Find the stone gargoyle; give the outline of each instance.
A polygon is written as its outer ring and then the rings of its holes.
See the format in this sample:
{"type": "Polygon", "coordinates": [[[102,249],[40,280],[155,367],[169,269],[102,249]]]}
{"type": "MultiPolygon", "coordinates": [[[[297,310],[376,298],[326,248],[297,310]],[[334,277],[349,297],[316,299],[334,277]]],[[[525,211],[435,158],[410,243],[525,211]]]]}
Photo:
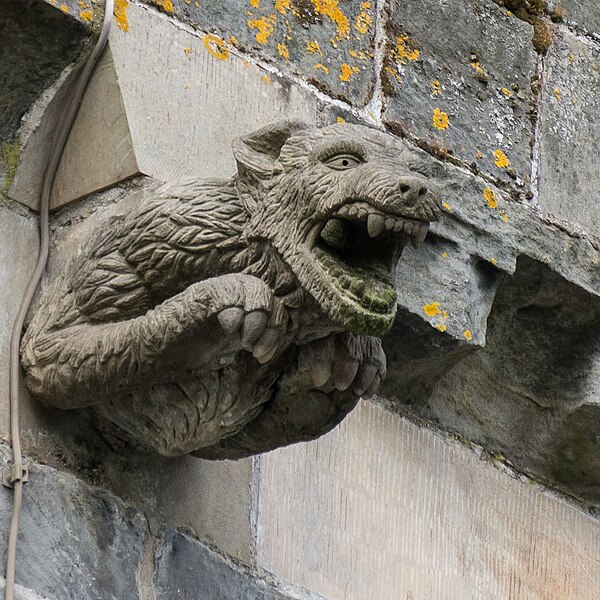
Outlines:
{"type": "Polygon", "coordinates": [[[320,436],[338,424],[362,396],[374,394],[385,374],[386,362],[379,338],[389,330],[396,314],[395,267],[406,242],[420,246],[438,212],[438,201],[428,180],[428,165],[397,138],[363,126],[339,123],[318,130],[296,121],[283,121],[236,140],[232,147],[239,171],[231,180],[206,179],[155,188],[129,213],[108,218],[42,294],[21,344],[26,386],[39,401],[66,409],[89,407],[101,432],[110,442],[171,456],[189,453],[205,458],[240,458],[320,436]]]}

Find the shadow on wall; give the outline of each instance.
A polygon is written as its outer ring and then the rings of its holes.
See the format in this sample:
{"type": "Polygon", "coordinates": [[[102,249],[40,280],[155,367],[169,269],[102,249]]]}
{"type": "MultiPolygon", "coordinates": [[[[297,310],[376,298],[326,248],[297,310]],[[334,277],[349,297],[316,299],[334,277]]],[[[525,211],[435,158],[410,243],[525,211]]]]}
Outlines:
{"type": "Polygon", "coordinates": [[[487,325],[487,342],[484,348],[470,348],[448,339],[414,315],[405,315],[397,324],[397,335],[392,335],[394,347],[386,349],[391,364],[387,390],[422,416],[438,422],[490,450],[503,454],[519,469],[561,488],[591,504],[600,504],[600,303],[597,297],[566,281],[543,264],[526,257],[519,257],[515,275],[501,277],[487,325]]]}

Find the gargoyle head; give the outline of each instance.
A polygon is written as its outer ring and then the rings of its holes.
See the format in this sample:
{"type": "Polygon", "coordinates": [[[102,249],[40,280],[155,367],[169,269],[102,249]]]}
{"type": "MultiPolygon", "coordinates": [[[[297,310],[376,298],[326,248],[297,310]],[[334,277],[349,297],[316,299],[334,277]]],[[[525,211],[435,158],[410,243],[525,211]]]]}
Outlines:
{"type": "Polygon", "coordinates": [[[238,165],[238,186],[250,216],[245,234],[249,240],[259,240],[270,244],[289,267],[299,282],[334,324],[359,334],[381,336],[392,326],[396,311],[395,270],[402,248],[410,241],[415,248],[424,241],[430,221],[437,219],[439,201],[427,177],[427,165],[400,140],[382,132],[359,125],[338,124],[317,130],[297,121],[285,121],[267,127],[235,141],[233,149],[238,165]]]}

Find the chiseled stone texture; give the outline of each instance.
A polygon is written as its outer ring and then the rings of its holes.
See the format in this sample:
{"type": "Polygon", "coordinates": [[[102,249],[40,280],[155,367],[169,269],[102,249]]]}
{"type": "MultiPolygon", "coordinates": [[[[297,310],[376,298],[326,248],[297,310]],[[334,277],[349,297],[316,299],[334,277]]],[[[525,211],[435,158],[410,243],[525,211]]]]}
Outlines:
{"type": "Polygon", "coordinates": [[[177,598],[184,600],[200,599],[213,600],[285,600],[290,597],[281,594],[263,582],[234,568],[219,556],[193,539],[174,530],[166,530],[163,535],[162,542],[157,554],[154,591],[156,600],[170,600],[177,598]]]}
{"type": "MultiPolygon", "coordinates": [[[[48,600],[97,600],[101,598],[125,598],[133,600],[140,597],[137,580],[141,559],[146,526],[140,513],[119,503],[103,490],[85,485],[75,478],[48,467],[30,463],[30,483],[24,487],[24,502],[20,528],[16,582],[48,600]]],[[[12,504],[11,492],[0,486],[0,562],[5,563],[6,543],[12,504]]],[[[0,445],[0,464],[2,468],[8,463],[9,453],[5,445],[0,445]]]]}
{"type": "Polygon", "coordinates": [[[482,462],[475,452],[370,403],[364,403],[333,432],[315,442],[279,450],[261,457],[261,469],[258,556],[259,565],[292,583],[336,600],[393,599],[401,598],[459,600],[509,599],[595,600],[600,582],[600,522],[575,507],[542,492],[539,487],[519,480],[494,465],[482,462]]]}
{"type": "Polygon", "coordinates": [[[600,110],[600,47],[581,37],[576,37],[562,27],[549,51],[541,111],[540,143],[541,153],[539,201],[542,211],[566,221],[579,224],[588,233],[598,236],[600,229],[600,194],[599,190],[600,172],[600,122],[597,117],[600,110]]]}
{"type": "Polygon", "coordinates": [[[532,44],[532,27],[488,0],[473,2],[462,0],[443,2],[436,0],[392,0],[389,6],[388,42],[383,73],[385,104],[384,119],[393,130],[405,131],[444,152],[451,151],[455,157],[498,178],[514,183],[509,174],[517,178],[517,183],[529,184],[531,146],[533,126],[529,111],[533,96],[530,83],[535,70],[536,56],[532,44]]]}
{"type": "Polygon", "coordinates": [[[274,63],[281,71],[298,75],[334,97],[338,97],[358,106],[364,105],[370,98],[374,83],[374,64],[373,59],[376,16],[376,0],[337,0],[333,1],[311,0],[223,0],[219,2],[192,2],[177,0],[167,3],[162,0],[145,0],[190,25],[210,34],[215,34],[225,42],[274,63]],[[172,4],[173,10],[167,9],[172,4]]]}
{"type": "Polygon", "coordinates": [[[569,24],[575,24],[584,30],[590,33],[600,40],[600,9],[596,0],[549,0],[548,5],[550,13],[560,14],[569,24]]]}
{"type": "MultiPolygon", "coordinates": [[[[91,80],[61,162],[53,190],[52,207],[56,207],[140,173],[165,181],[174,181],[188,177],[226,177],[234,173],[235,165],[230,146],[233,138],[282,118],[297,118],[315,122],[316,101],[308,92],[228,52],[219,58],[211,45],[206,46],[199,35],[184,30],[154,11],[135,4],[126,7],[127,25],[119,18],[112,30],[107,53],[103,56],[91,80]]],[[[23,152],[10,193],[11,197],[33,208],[37,207],[42,174],[37,167],[50,139],[46,132],[53,111],[60,107],[60,95],[49,107],[37,135],[32,136],[23,152]]]]}
{"type": "Polygon", "coordinates": [[[10,339],[13,325],[23,294],[34,268],[37,256],[38,244],[38,227],[37,220],[22,209],[18,212],[13,211],[5,205],[0,205],[0,346],[2,350],[0,354],[0,437],[8,436],[9,424],[9,353],[10,339]]]}

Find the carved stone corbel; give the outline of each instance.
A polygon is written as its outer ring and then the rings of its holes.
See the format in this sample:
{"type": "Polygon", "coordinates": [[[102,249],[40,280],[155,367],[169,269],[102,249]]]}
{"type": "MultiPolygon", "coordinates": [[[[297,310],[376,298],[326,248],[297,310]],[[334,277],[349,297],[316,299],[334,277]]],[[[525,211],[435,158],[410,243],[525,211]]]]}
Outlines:
{"type": "Polygon", "coordinates": [[[355,405],[360,396],[373,395],[385,375],[386,363],[379,338],[391,328],[396,313],[395,268],[404,244],[421,245],[438,211],[438,201],[428,180],[428,165],[395,137],[361,126],[341,123],[318,130],[296,121],[283,121],[236,140],[232,146],[239,170],[231,180],[199,180],[147,191],[144,200],[128,213],[108,218],[43,293],[21,344],[26,386],[40,401],[67,409],[90,407],[102,432],[111,442],[171,456],[189,453],[208,458],[238,458],[321,436],[337,424],[355,405]]]}

